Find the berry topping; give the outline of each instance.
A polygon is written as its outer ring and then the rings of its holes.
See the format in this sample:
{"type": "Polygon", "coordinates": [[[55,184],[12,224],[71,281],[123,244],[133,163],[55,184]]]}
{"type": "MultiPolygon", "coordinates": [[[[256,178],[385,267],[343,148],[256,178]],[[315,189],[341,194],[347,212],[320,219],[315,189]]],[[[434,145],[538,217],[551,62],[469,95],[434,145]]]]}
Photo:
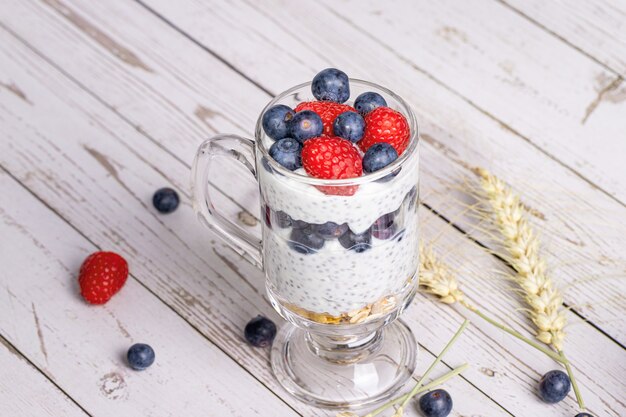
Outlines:
{"type": "Polygon", "coordinates": [[[95,252],[86,258],[80,269],[78,277],[81,295],[89,304],[104,304],[123,287],[128,277],[128,265],[125,259],[116,253],[110,252],[95,252]]]}
{"type": "Polygon", "coordinates": [[[377,219],[373,224],[371,228],[372,234],[375,238],[383,240],[389,239],[394,235],[397,228],[394,222],[395,217],[395,213],[387,213],[377,219]]]}
{"type": "Polygon", "coordinates": [[[364,116],[373,110],[378,107],[386,107],[387,105],[386,101],[380,94],[373,92],[366,92],[359,95],[356,99],[354,105],[355,109],[362,115],[364,116]]]}
{"type": "Polygon", "coordinates": [[[363,157],[363,170],[368,173],[371,173],[380,170],[393,162],[398,158],[398,154],[393,146],[388,143],[376,143],[369,148],[365,153],[363,157]]]}
{"type": "Polygon", "coordinates": [[[375,144],[383,142],[388,143],[393,146],[399,155],[403,153],[409,143],[410,135],[409,126],[405,117],[400,113],[387,107],[378,107],[369,113],[365,118],[366,126],[363,138],[359,143],[360,148],[365,151],[375,144]]]}
{"type": "Polygon", "coordinates": [[[130,347],[127,353],[127,359],[130,366],[132,368],[135,370],[143,370],[149,367],[154,363],[155,357],[155,353],[151,346],[141,343],[137,343],[130,347]]]}
{"type": "Polygon", "coordinates": [[[295,114],[290,123],[290,136],[302,143],[308,139],[319,136],[323,133],[324,126],[321,117],[315,112],[311,110],[302,110],[304,111],[299,111],[295,114]]]}
{"type": "Polygon", "coordinates": [[[282,211],[279,211],[275,213],[275,220],[277,225],[281,228],[286,228],[292,225],[292,220],[290,216],[286,213],[282,211]]]}
{"type": "Polygon", "coordinates": [[[245,339],[253,346],[258,347],[267,347],[271,345],[276,335],[277,329],[273,321],[265,317],[258,315],[258,316],[249,321],[245,327],[244,332],[245,339]]]}
{"type": "Polygon", "coordinates": [[[438,389],[427,393],[422,396],[419,401],[419,405],[422,412],[425,417],[445,417],[449,415],[453,407],[453,403],[450,394],[446,391],[442,389],[438,389]]]}
{"type": "Polygon", "coordinates": [[[296,140],[292,138],[284,138],[273,143],[269,150],[269,155],[281,165],[289,170],[294,171],[302,166],[301,155],[302,145],[296,140]]]}
{"type": "Polygon", "coordinates": [[[326,101],[331,101],[341,103],[347,101],[350,96],[349,81],[348,76],[343,72],[334,68],[328,68],[319,72],[313,79],[311,87],[313,95],[317,100],[326,101]]]}
{"type": "Polygon", "coordinates": [[[323,224],[314,224],[313,229],[316,234],[327,240],[329,240],[337,238],[344,234],[348,229],[347,222],[339,225],[336,223],[330,221],[323,224]]]}
{"type": "Polygon", "coordinates": [[[350,111],[342,113],[336,117],[333,123],[333,132],[335,136],[341,137],[355,143],[362,139],[365,127],[365,122],[363,118],[360,114],[350,111]]]}
{"type": "MultiPolygon", "coordinates": [[[[309,175],[317,178],[328,179],[343,179],[359,177],[362,173],[362,165],[360,156],[356,148],[347,140],[336,137],[320,137],[306,141],[302,151],[302,161],[304,168],[309,175]]],[[[332,195],[344,195],[349,196],[354,194],[357,190],[357,186],[343,186],[339,187],[331,186],[319,186],[318,188],[324,193],[332,195]]]]}
{"type": "Polygon", "coordinates": [[[326,136],[333,136],[333,124],[337,116],[345,112],[355,112],[354,108],[348,105],[331,102],[313,101],[311,102],[304,102],[299,104],[295,109],[296,112],[300,112],[306,110],[311,110],[318,114],[322,120],[323,124],[323,134],[326,136]]]}
{"type": "Polygon", "coordinates": [[[539,386],[539,394],[544,401],[548,403],[556,403],[564,399],[570,391],[570,380],[567,374],[559,370],[548,371],[541,379],[539,386]]]}
{"type": "Polygon", "coordinates": [[[175,211],[179,204],[180,200],[178,195],[176,191],[170,188],[162,188],[156,191],[153,196],[153,206],[161,213],[166,214],[175,211]]]}
{"type": "Polygon", "coordinates": [[[267,110],[264,114],[262,120],[262,125],[265,132],[269,137],[275,140],[281,139],[288,136],[289,130],[289,123],[292,119],[295,113],[291,108],[285,105],[275,105],[267,110]]]}
{"type": "Polygon", "coordinates": [[[344,248],[348,249],[353,250],[358,253],[361,253],[371,248],[371,230],[369,229],[364,232],[360,234],[356,234],[350,230],[349,230],[338,238],[339,242],[344,248]]]}
{"type": "Polygon", "coordinates": [[[295,223],[290,236],[289,246],[294,250],[302,254],[309,254],[314,253],[324,246],[324,239],[316,233],[312,225],[308,224],[304,227],[298,227],[295,223]]]}

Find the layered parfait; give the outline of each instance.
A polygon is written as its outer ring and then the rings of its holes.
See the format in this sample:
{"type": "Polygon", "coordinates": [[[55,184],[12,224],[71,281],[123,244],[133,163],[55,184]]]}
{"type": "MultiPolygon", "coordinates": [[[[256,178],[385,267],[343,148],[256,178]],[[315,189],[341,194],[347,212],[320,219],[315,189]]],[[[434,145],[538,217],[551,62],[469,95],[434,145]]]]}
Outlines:
{"type": "Polygon", "coordinates": [[[417,132],[409,110],[404,103],[390,92],[372,84],[349,79],[342,71],[330,68],[317,74],[310,85],[310,99],[305,88],[295,89],[267,108],[262,116],[262,125],[257,135],[265,152],[257,152],[259,180],[266,226],[264,230],[263,260],[272,299],[295,314],[316,322],[334,324],[367,322],[386,315],[407,302],[414,290],[418,264],[417,195],[418,175],[417,132]],[[353,102],[349,99],[351,88],[361,91],[353,102]]]}

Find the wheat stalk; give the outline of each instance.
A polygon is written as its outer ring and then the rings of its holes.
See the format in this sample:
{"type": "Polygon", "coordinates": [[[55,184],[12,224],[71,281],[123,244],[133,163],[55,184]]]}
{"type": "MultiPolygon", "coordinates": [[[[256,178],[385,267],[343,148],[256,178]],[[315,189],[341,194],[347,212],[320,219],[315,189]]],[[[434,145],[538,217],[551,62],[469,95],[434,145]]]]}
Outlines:
{"type": "Polygon", "coordinates": [[[447,304],[452,304],[457,303],[462,306],[473,312],[489,323],[519,339],[557,361],[566,364],[567,360],[562,357],[558,354],[552,351],[524,336],[520,333],[490,317],[468,301],[463,292],[460,288],[456,277],[450,268],[434,254],[432,245],[424,246],[421,242],[419,246],[420,259],[419,282],[420,288],[422,292],[435,295],[440,302],[447,304]]]}
{"type": "MultiPolygon", "coordinates": [[[[484,194],[481,196],[491,208],[493,215],[492,219],[503,237],[504,246],[509,254],[509,262],[516,272],[514,276],[515,281],[523,291],[525,300],[529,307],[530,318],[537,328],[536,338],[542,342],[553,347],[563,358],[563,343],[565,336],[564,328],[566,324],[565,310],[561,308],[563,300],[561,295],[546,272],[547,266],[545,259],[540,255],[540,245],[538,237],[528,222],[526,210],[517,195],[505,183],[485,169],[479,168],[475,170],[481,179],[480,184],[484,194]]],[[[584,410],[584,404],[570,366],[566,362],[566,368],[570,377],[580,408],[584,410]]]]}

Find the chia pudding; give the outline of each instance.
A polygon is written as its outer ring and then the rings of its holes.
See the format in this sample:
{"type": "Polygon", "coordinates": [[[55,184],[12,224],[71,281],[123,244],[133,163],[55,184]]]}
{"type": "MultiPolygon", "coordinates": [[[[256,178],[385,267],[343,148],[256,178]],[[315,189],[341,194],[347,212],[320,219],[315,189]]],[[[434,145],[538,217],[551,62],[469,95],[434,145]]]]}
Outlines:
{"type": "MultiPolygon", "coordinates": [[[[382,304],[387,310],[401,304],[397,301],[415,284],[418,264],[418,225],[417,212],[418,152],[408,152],[416,148],[417,134],[409,130],[404,114],[390,107],[401,108],[396,102],[388,104],[378,93],[364,92],[354,101],[329,102],[320,100],[316,92],[316,80],[324,71],[313,80],[313,95],[320,101],[302,102],[303,97],[290,98],[300,104],[288,106],[282,103],[266,108],[262,129],[257,136],[258,145],[268,152],[257,152],[258,177],[266,226],[263,230],[263,263],[271,295],[294,312],[317,321],[337,323],[341,317],[349,319],[363,310],[372,316],[382,304]],[[345,181],[340,186],[311,184],[310,177],[326,179],[360,179],[352,184],[345,181]],[[399,158],[403,158],[384,177],[374,172],[383,169],[399,158]]],[[[330,97],[347,97],[344,91],[337,92],[335,87],[343,85],[332,78],[333,83],[317,85],[318,90],[330,97]]],[[[338,77],[335,73],[325,76],[338,77]]]]}

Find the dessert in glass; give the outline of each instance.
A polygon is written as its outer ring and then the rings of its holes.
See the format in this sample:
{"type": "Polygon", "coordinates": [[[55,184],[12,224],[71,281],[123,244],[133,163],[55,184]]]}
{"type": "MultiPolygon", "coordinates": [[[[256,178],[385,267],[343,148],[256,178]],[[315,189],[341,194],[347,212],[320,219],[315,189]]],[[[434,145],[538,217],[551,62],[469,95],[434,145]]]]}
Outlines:
{"type": "Polygon", "coordinates": [[[262,112],[257,123],[254,141],[232,135],[221,135],[205,141],[200,147],[193,166],[194,205],[200,220],[218,232],[230,245],[264,270],[268,295],[274,308],[290,323],[282,327],[272,345],[272,367],[277,378],[285,389],[305,402],[322,407],[357,408],[388,399],[410,378],[415,368],[418,344],[408,327],[396,319],[413,299],[418,283],[418,133],[415,118],[409,106],[396,94],[373,83],[350,78],[335,68],[319,72],[313,81],[289,89],[272,100],[262,112]],[[254,175],[259,186],[263,224],[261,238],[253,236],[241,226],[222,217],[212,203],[208,181],[215,158],[233,159],[241,163],[254,175]]]}

